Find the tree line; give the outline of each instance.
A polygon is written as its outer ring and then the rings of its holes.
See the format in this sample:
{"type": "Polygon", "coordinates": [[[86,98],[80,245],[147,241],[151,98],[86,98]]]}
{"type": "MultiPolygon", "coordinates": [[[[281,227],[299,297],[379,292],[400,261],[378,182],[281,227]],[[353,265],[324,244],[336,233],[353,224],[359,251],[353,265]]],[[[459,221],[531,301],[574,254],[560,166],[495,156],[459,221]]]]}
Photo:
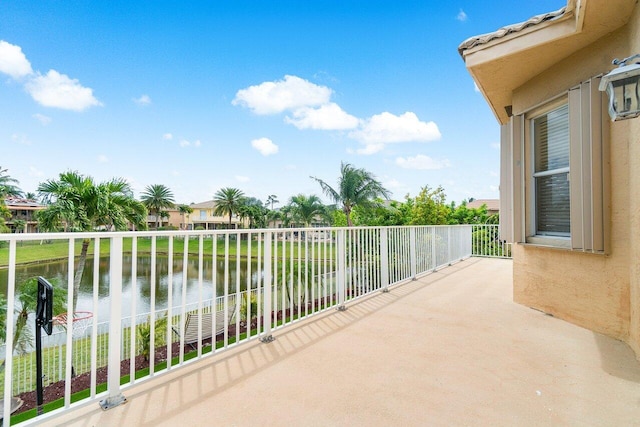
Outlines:
{"type": "MultiPolygon", "coordinates": [[[[390,200],[390,193],[370,171],[342,162],[336,186],[332,186],[321,178],[309,177],[319,184],[321,190],[333,203],[324,205],[319,196],[300,194],[293,196],[282,206],[276,207],[280,202],[275,194],[269,195],[265,201],[245,195],[242,190],[229,187],[218,190],[213,196],[214,214],[228,218],[228,227],[232,228],[232,219],[235,214],[248,228],[266,228],[277,220],[285,227],[307,227],[313,225],[342,226],[440,225],[486,223],[498,223],[498,217],[489,217],[486,207],[468,208],[467,201],[447,203],[445,191],[442,186],[433,188],[426,184],[414,198],[407,194],[402,201],[390,200]]],[[[44,231],[147,230],[149,214],[155,218],[155,228],[159,229],[164,219],[169,216],[168,209],[177,209],[185,219],[193,210],[188,204],[176,204],[173,192],[163,184],[148,185],[142,192],[139,200],[135,199],[130,185],[121,177],[98,183],[90,177],[75,171],[62,172],[57,179],[46,180],[38,186],[37,193],[23,193],[18,186],[18,181],[10,176],[7,170],[0,167],[0,232],[9,232],[5,221],[11,217],[4,201],[7,196],[18,196],[42,202],[46,208],[36,213],[39,227],[44,231]]]]}

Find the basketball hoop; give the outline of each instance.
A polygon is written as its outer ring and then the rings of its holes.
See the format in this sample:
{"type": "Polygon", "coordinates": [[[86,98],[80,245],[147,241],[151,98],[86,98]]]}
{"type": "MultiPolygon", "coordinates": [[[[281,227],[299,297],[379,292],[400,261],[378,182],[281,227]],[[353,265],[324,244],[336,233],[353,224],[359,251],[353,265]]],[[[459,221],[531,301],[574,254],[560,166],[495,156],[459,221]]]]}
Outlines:
{"type": "MultiPolygon", "coordinates": [[[[73,313],[72,326],[72,334],[74,338],[79,338],[84,336],[86,329],[92,324],[93,318],[93,313],[88,311],[77,311],[73,313]]],[[[67,329],[68,313],[62,313],[52,318],[52,321],[54,325],[67,329]]]]}

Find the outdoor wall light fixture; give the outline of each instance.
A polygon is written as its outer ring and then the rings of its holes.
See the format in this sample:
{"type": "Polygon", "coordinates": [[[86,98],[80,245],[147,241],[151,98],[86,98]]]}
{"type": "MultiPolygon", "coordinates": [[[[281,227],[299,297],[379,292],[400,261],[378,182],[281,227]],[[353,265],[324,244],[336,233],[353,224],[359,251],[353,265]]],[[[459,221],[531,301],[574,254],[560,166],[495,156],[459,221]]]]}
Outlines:
{"type": "Polygon", "coordinates": [[[636,62],[640,59],[640,53],[621,60],[614,59],[612,64],[620,66],[602,77],[599,87],[600,91],[606,91],[609,97],[609,114],[613,121],[623,120],[633,118],[640,116],[640,64],[636,62]],[[637,60],[629,64],[626,63],[637,60]]]}

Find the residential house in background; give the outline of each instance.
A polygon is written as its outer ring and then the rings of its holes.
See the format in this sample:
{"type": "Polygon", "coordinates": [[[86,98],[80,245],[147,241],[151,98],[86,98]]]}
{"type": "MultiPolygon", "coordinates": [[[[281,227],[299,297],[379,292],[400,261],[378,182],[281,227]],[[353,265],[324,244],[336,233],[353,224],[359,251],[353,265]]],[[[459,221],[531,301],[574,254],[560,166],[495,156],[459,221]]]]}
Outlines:
{"type": "MultiPolygon", "coordinates": [[[[167,215],[160,215],[159,228],[165,228],[184,229],[186,223],[186,218],[183,220],[182,214],[178,210],[177,208],[169,208],[163,210],[163,214],[167,215]]],[[[156,216],[151,214],[147,216],[147,224],[150,229],[156,229],[156,216]]]]}
{"type": "MultiPolygon", "coordinates": [[[[566,7],[493,32],[468,39],[458,47],[467,68],[501,125],[501,180],[500,191],[501,237],[513,243],[514,300],[597,332],[626,341],[640,358],[640,196],[640,118],[612,122],[607,113],[608,95],[599,90],[601,78],[613,70],[612,59],[630,57],[640,52],[640,7],[635,0],[568,0],[566,7]]],[[[623,96],[632,104],[640,101],[638,88],[631,84],[623,96]]]]}
{"type": "Polygon", "coordinates": [[[11,232],[15,232],[34,233],[38,231],[38,223],[34,213],[45,208],[46,207],[36,201],[18,197],[9,196],[5,198],[5,203],[11,214],[11,217],[7,220],[6,225],[10,228],[11,232]]]}
{"type": "Polygon", "coordinates": [[[467,207],[473,209],[481,208],[485,204],[487,211],[487,216],[491,216],[499,213],[500,209],[500,199],[476,199],[468,203],[467,202],[467,207]]]}
{"type": "MultiPolygon", "coordinates": [[[[189,205],[193,210],[189,217],[189,221],[187,224],[187,229],[197,229],[200,227],[206,230],[225,229],[229,229],[229,220],[228,216],[219,216],[214,213],[215,203],[213,200],[202,202],[189,205]]],[[[237,215],[233,214],[231,221],[231,228],[236,229],[242,227],[243,223],[237,215]]]]}

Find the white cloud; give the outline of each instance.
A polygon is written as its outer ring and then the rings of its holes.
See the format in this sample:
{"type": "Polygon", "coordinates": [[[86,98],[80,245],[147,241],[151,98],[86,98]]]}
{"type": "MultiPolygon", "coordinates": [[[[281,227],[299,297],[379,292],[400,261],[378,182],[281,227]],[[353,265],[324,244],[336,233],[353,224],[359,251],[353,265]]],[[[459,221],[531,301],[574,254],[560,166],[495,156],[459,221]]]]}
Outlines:
{"type": "Polygon", "coordinates": [[[167,133],[163,134],[162,138],[165,140],[171,140],[173,139],[173,135],[170,133],[167,133]]]}
{"type": "Polygon", "coordinates": [[[284,118],[286,122],[295,126],[299,129],[337,130],[353,129],[357,127],[359,123],[359,119],[345,112],[341,107],[334,103],[328,103],[317,108],[305,107],[294,110],[292,114],[294,118],[288,117],[284,118]]]}
{"type": "Polygon", "coordinates": [[[264,156],[268,156],[274,154],[275,154],[279,151],[279,147],[275,144],[268,138],[262,137],[264,138],[255,139],[251,141],[252,147],[258,151],[264,156]]]}
{"type": "Polygon", "coordinates": [[[103,163],[107,163],[109,160],[107,156],[103,154],[102,154],[98,156],[98,162],[103,163]]]}
{"type": "Polygon", "coordinates": [[[49,117],[42,114],[37,113],[32,116],[32,117],[38,120],[41,124],[45,126],[51,123],[52,121],[53,120],[49,117]]]}
{"type": "Polygon", "coordinates": [[[429,170],[435,170],[450,167],[450,162],[446,159],[439,160],[435,160],[428,156],[422,155],[418,155],[414,157],[409,157],[405,158],[401,157],[396,158],[395,164],[399,166],[406,169],[429,170]]]}
{"type": "Polygon", "coordinates": [[[365,148],[357,150],[359,154],[371,154],[379,152],[383,149],[385,144],[391,143],[410,142],[426,142],[440,139],[441,135],[438,127],[435,122],[424,122],[419,120],[415,113],[411,112],[407,112],[399,116],[386,112],[375,115],[363,122],[361,128],[349,133],[350,137],[364,144],[365,148]]]}
{"type": "Polygon", "coordinates": [[[375,154],[383,150],[384,148],[384,144],[380,143],[376,143],[372,144],[366,144],[364,148],[357,149],[355,153],[362,155],[370,155],[375,154]]]}
{"type": "Polygon", "coordinates": [[[40,177],[44,176],[44,172],[40,171],[40,170],[33,166],[30,166],[29,169],[29,176],[36,177],[40,177]]]}
{"type": "Polygon", "coordinates": [[[305,107],[316,106],[322,105],[328,103],[332,93],[331,89],[325,86],[320,86],[296,76],[286,75],[283,80],[271,82],[264,82],[258,85],[252,86],[238,91],[232,103],[234,105],[240,105],[248,108],[256,114],[262,115],[275,114],[288,110],[294,110],[305,107]]]}
{"type": "Polygon", "coordinates": [[[13,141],[22,145],[31,145],[31,142],[25,134],[21,134],[15,133],[11,135],[12,142],[13,141]]]}
{"type": "Polygon", "coordinates": [[[77,111],[82,111],[92,106],[99,106],[103,105],[93,96],[93,89],[81,86],[77,79],[72,79],[65,75],[61,74],[54,70],[50,70],[46,75],[39,74],[26,83],[25,88],[35,101],[44,106],[53,107],[77,111]]]}
{"type": "Polygon", "coordinates": [[[184,148],[187,147],[193,147],[197,148],[201,146],[201,142],[200,140],[196,140],[192,142],[185,139],[181,139],[179,142],[179,146],[184,148]]]}
{"type": "Polygon", "coordinates": [[[3,40],[0,40],[0,72],[7,74],[15,79],[32,74],[33,73],[30,62],[27,59],[20,46],[13,45],[3,40]]]}
{"type": "Polygon", "coordinates": [[[243,182],[241,183],[249,182],[250,180],[250,178],[245,176],[236,175],[235,178],[238,182],[243,182]]]}
{"type": "Polygon", "coordinates": [[[398,189],[405,188],[405,186],[397,180],[395,179],[390,179],[383,182],[383,186],[388,189],[392,191],[398,189]]]}
{"type": "Polygon", "coordinates": [[[141,106],[147,106],[151,104],[152,103],[151,99],[148,95],[144,94],[138,98],[134,98],[133,101],[137,104],[141,106]]]}
{"type": "Polygon", "coordinates": [[[461,9],[460,10],[456,17],[457,20],[463,22],[467,21],[468,17],[466,13],[461,9]]]}

